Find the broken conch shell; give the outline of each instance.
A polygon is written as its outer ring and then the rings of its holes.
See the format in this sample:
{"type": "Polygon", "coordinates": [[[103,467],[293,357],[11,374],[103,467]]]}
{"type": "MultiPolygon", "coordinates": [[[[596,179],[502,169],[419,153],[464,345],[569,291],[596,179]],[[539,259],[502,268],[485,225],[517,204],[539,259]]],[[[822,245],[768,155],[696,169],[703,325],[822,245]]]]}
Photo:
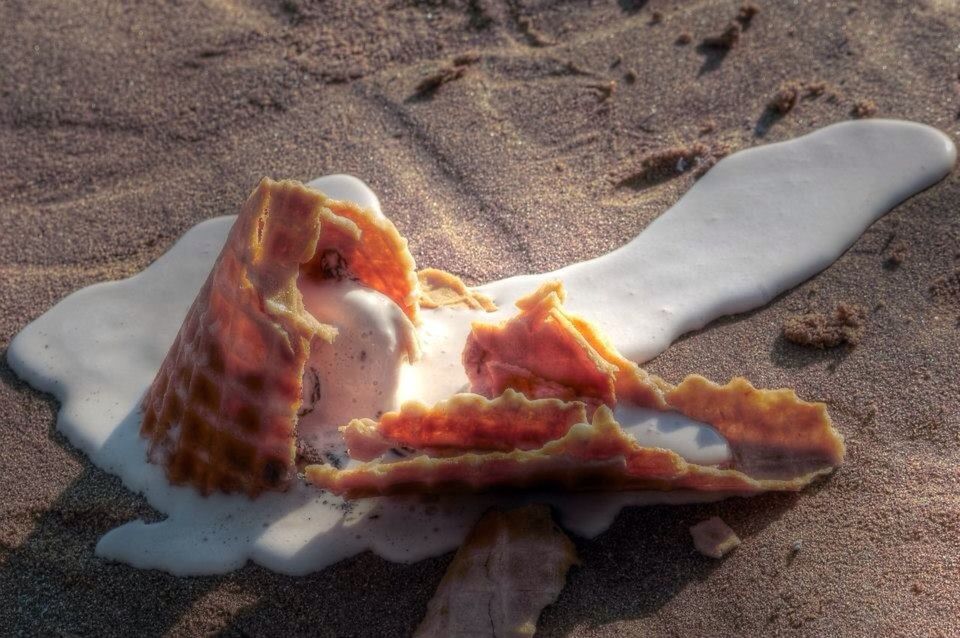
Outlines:
{"type": "MultiPolygon", "coordinates": [[[[516,303],[520,313],[501,324],[475,323],[463,348],[463,361],[472,389],[431,406],[411,402],[376,419],[355,419],[340,429],[354,459],[366,462],[342,469],[328,465],[309,465],[305,471],[309,483],[351,497],[414,491],[484,490],[492,488],[552,485],[581,490],[691,489],[709,491],[796,490],[840,464],[845,448],[822,403],[804,403],[791,390],[759,390],[738,377],[722,387],[694,374],[675,387],[620,355],[592,323],[565,311],[563,283],[551,281],[516,303]],[[733,457],[715,465],[697,465],[666,449],[643,446],[620,427],[613,414],[618,404],[676,413],[713,426],[728,442],[733,457]],[[385,458],[393,449],[413,454],[394,462],[385,458]]],[[[314,348],[337,346],[338,326],[321,320],[305,304],[302,288],[341,281],[382,296],[412,331],[423,309],[446,307],[494,311],[493,301],[467,288],[456,276],[435,269],[417,272],[406,242],[389,220],[348,202],[331,199],[296,182],[264,179],[246,202],[209,277],[194,302],[144,401],[141,435],[148,439],[148,459],[163,466],[170,482],[195,485],[202,493],[241,491],[253,497],[265,490],[284,490],[295,477],[298,419],[305,414],[303,375],[314,348]]],[[[418,359],[417,338],[398,339],[400,358],[389,359],[390,366],[418,359]]],[[[337,401],[336,392],[311,388],[311,404],[337,401]]]]}
{"type": "Polygon", "coordinates": [[[475,323],[462,356],[475,394],[461,394],[430,407],[413,401],[377,420],[356,419],[342,429],[353,456],[369,462],[342,470],[323,465],[308,465],[305,475],[312,484],[352,498],[406,492],[479,490],[503,487],[559,486],[566,489],[641,490],[685,489],[715,491],[797,490],[841,464],[845,447],[823,404],[801,401],[792,390],[758,390],[742,377],[720,386],[694,374],[674,386],[620,356],[589,322],[563,311],[563,287],[552,281],[518,302],[519,315],[499,325],[475,323]],[[714,427],[727,441],[733,454],[730,461],[716,466],[690,463],[671,450],[642,446],[619,426],[611,409],[620,402],[662,411],[672,410],[714,427]],[[409,458],[393,461],[370,459],[393,447],[418,452],[409,458]]]}
{"type": "Polygon", "coordinates": [[[407,244],[391,222],[349,202],[335,201],[296,182],[264,179],[247,200],[208,279],[189,310],[182,327],[144,399],[141,434],[149,440],[148,459],[165,467],[170,482],[192,484],[205,493],[215,490],[244,492],[253,496],[264,490],[284,489],[295,474],[295,435],[301,398],[301,379],[314,337],[332,343],[337,335],[336,327],[319,322],[306,311],[297,283],[299,276],[319,280],[351,278],[393,300],[412,321],[419,312],[417,278],[407,244]]]}

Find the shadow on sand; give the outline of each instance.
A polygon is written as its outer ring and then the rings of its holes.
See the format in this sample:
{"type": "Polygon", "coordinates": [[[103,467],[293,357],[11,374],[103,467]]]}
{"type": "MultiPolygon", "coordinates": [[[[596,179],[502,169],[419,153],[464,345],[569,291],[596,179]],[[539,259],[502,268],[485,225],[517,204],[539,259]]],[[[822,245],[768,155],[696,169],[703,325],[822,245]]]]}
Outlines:
{"type": "MultiPolygon", "coordinates": [[[[3,550],[0,566],[0,635],[154,635],[169,631],[197,599],[207,593],[217,582],[211,578],[182,579],[158,571],[138,570],[106,561],[94,555],[95,543],[109,530],[131,519],[158,520],[158,516],[141,497],[126,490],[117,478],[95,467],[60,434],[50,422],[49,437],[84,466],[78,477],[41,511],[36,512],[33,530],[20,544],[3,550]]],[[[17,379],[7,364],[5,353],[0,368],[0,382],[10,390],[43,398],[55,413],[60,407],[52,397],[38,393],[17,379]]]]}
{"type": "MultiPolygon", "coordinates": [[[[719,562],[694,552],[688,527],[713,515],[721,515],[745,540],[779,518],[795,501],[797,494],[775,494],[745,499],[735,498],[717,503],[699,505],[638,507],[625,509],[611,529],[593,540],[575,539],[581,565],[572,569],[558,601],[544,610],[538,624],[538,636],[563,636],[578,628],[591,627],[653,615],[690,583],[705,579],[719,562]]],[[[382,636],[409,636],[417,627],[453,553],[405,566],[389,563],[367,552],[314,575],[298,578],[279,577],[259,568],[247,567],[237,575],[244,587],[258,592],[261,600],[236,614],[218,635],[235,637],[300,635],[307,632],[319,635],[382,636]]]]}
{"type": "MultiPolygon", "coordinates": [[[[155,521],[161,517],[138,495],[128,492],[116,477],[96,468],[49,424],[50,437],[84,465],[81,474],[37,516],[33,530],[21,544],[4,551],[0,574],[0,630],[3,635],[150,635],[212,632],[224,636],[324,635],[337,636],[401,636],[411,634],[420,622],[453,553],[407,565],[391,563],[367,552],[305,577],[281,576],[253,564],[221,577],[178,577],[156,570],[140,570],[99,558],[93,553],[98,540],[109,530],[136,518],[155,521]]],[[[625,509],[611,529],[593,540],[575,539],[582,565],[572,570],[559,600],[541,615],[540,635],[563,635],[577,627],[594,626],[653,615],[687,585],[706,578],[718,563],[693,551],[688,526],[719,513],[745,539],[779,518],[792,504],[797,495],[776,494],[700,505],[642,507],[625,509]]],[[[0,380],[16,392],[35,392],[16,379],[5,363],[0,368],[0,380]]],[[[59,408],[51,397],[45,397],[53,409],[59,408]]]]}
{"type": "Polygon", "coordinates": [[[698,554],[693,547],[689,527],[714,515],[720,516],[745,540],[761,531],[782,516],[796,500],[798,494],[770,494],[748,498],[733,498],[715,503],[683,506],[663,505],[625,509],[610,530],[593,540],[576,542],[582,565],[571,571],[566,586],[557,602],[543,611],[538,627],[538,636],[566,636],[576,629],[593,628],[620,621],[639,619],[654,615],[688,585],[705,579],[721,562],[698,554]]]}
{"type": "Polygon", "coordinates": [[[808,346],[803,346],[792,343],[781,335],[776,339],[770,354],[771,361],[779,367],[789,369],[803,368],[817,363],[828,362],[827,366],[828,370],[833,371],[847,358],[852,351],[852,347],[845,345],[824,349],[820,349],[808,346]]]}

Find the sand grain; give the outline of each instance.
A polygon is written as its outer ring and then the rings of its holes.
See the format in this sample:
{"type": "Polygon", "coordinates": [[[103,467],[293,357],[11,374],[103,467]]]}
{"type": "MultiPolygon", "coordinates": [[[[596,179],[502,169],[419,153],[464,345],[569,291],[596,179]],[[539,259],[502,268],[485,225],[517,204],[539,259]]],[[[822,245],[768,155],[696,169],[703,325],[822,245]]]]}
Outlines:
{"type": "MultiPolygon", "coordinates": [[[[609,175],[650,153],[687,144],[712,119],[711,138],[738,148],[789,138],[849,117],[850,97],[807,100],[758,139],[754,120],[783,81],[812,76],[849,96],[871,96],[883,104],[883,115],[921,120],[956,135],[955,42],[960,16],[950,3],[764,3],[733,52],[676,45],[677,34],[718,34],[739,6],[726,0],[698,2],[539,3],[535,8],[484,1],[366,3],[253,0],[123,5],[107,0],[0,3],[0,340],[5,347],[17,331],[74,289],[138,272],[198,221],[235,211],[262,175],[307,179],[330,172],[354,173],[369,182],[410,243],[420,266],[445,268],[474,283],[597,256],[624,243],[676,200],[693,180],[672,178],[645,189],[611,188],[609,175]],[[408,99],[425,75],[468,53],[483,56],[464,76],[423,100],[408,99]],[[584,84],[616,81],[628,68],[632,76],[604,101],[584,84]],[[663,13],[662,26],[649,25],[654,9],[663,13]]],[[[812,490],[704,505],[630,510],[597,540],[576,540],[582,564],[538,622],[542,636],[691,635],[958,635],[960,612],[960,395],[960,336],[950,295],[930,292],[931,282],[957,269],[955,241],[960,182],[956,175],[898,207],[827,271],[754,313],[720,321],[681,340],[648,367],[673,382],[694,371],[721,381],[740,374],[765,387],[795,387],[803,398],[826,401],[849,446],[849,462],[812,490]],[[778,327],[808,304],[814,287],[819,299],[842,299],[877,310],[858,348],[821,350],[785,343],[778,327]],[[691,551],[688,527],[717,514],[744,540],[720,564],[691,551]],[[899,269],[880,268],[875,244],[895,220],[910,257],[899,269]]],[[[452,556],[401,566],[365,553],[305,578],[285,578],[252,565],[227,576],[183,579],[105,562],[93,555],[97,539],[122,521],[157,517],[143,501],[71,448],[54,430],[56,404],[17,380],[4,362],[0,369],[0,480],[0,635],[408,635],[416,628],[452,556]]]]}

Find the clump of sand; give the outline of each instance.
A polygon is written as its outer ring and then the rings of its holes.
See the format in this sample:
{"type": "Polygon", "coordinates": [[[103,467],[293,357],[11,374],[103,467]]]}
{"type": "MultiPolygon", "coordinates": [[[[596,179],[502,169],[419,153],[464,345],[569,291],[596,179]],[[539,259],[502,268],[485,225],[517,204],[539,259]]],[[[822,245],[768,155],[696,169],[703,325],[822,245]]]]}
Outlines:
{"type": "Polygon", "coordinates": [[[742,33],[750,27],[753,19],[760,10],[758,6],[752,3],[745,3],[739,9],[737,14],[726,26],[723,31],[716,35],[705,37],[700,44],[705,47],[725,50],[729,50],[733,48],[739,43],[742,33]]]}
{"type": "Polygon", "coordinates": [[[616,90],[617,83],[613,80],[590,83],[586,86],[592,90],[595,91],[599,101],[605,101],[611,98],[616,90]]]}
{"type": "Polygon", "coordinates": [[[742,25],[743,29],[747,29],[751,24],[753,19],[760,11],[759,6],[750,2],[742,4],[739,9],[735,20],[742,25]]]}
{"type": "Polygon", "coordinates": [[[531,17],[527,16],[520,16],[517,20],[517,25],[519,30],[526,38],[529,45],[535,47],[546,47],[554,45],[556,42],[549,36],[536,28],[531,17]]]}
{"type": "Polygon", "coordinates": [[[477,53],[470,52],[456,56],[453,60],[451,65],[443,67],[429,75],[418,83],[415,88],[415,96],[423,98],[431,96],[443,85],[454,81],[461,78],[466,73],[467,67],[479,61],[480,57],[477,53]]]}
{"type": "Polygon", "coordinates": [[[846,344],[854,346],[860,342],[866,325],[866,309],[859,305],[842,302],[837,304],[831,313],[808,313],[790,317],[783,323],[783,335],[789,341],[796,344],[824,349],[846,344]]]}
{"type": "Polygon", "coordinates": [[[877,113],[878,108],[875,102],[869,99],[862,99],[855,102],[851,109],[851,115],[859,119],[872,117],[877,113]]]}
{"type": "Polygon", "coordinates": [[[791,111],[796,105],[801,94],[802,88],[799,82],[793,81],[789,81],[781,84],[777,91],[768,103],[768,109],[780,115],[784,115],[791,111]]]}
{"type": "Polygon", "coordinates": [[[708,36],[702,40],[701,45],[705,47],[726,50],[733,49],[740,41],[742,31],[742,27],[735,21],[731,21],[722,32],[716,35],[708,36]]]}
{"type": "Polygon", "coordinates": [[[936,303],[960,307],[960,267],[951,273],[939,276],[932,281],[929,290],[933,299],[936,303]]]}
{"type": "Polygon", "coordinates": [[[812,81],[805,83],[804,88],[807,96],[811,98],[816,98],[821,96],[826,92],[827,84],[822,81],[812,81]]]}
{"type": "Polygon", "coordinates": [[[709,144],[702,142],[694,142],[689,144],[674,146],[654,151],[642,156],[635,168],[627,168],[613,178],[618,187],[646,188],[657,185],[687,173],[699,178],[720,160],[733,151],[728,144],[722,143],[709,144]]]}
{"type": "Polygon", "coordinates": [[[827,89],[827,83],[817,80],[803,82],[793,79],[781,83],[777,90],[767,103],[767,114],[776,118],[780,118],[793,110],[798,104],[801,98],[810,99],[816,99],[824,95],[827,89]]]}
{"type": "Polygon", "coordinates": [[[893,269],[898,267],[903,264],[909,254],[909,247],[905,243],[898,241],[891,244],[887,255],[884,264],[887,268],[893,269]]]}

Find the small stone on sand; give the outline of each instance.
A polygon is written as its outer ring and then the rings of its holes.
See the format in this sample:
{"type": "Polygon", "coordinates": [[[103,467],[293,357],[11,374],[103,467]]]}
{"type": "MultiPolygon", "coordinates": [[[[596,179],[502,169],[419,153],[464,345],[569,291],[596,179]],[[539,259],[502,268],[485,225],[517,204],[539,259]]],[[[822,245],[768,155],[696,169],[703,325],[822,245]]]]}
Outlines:
{"type": "Polygon", "coordinates": [[[721,558],[741,544],[740,539],[730,527],[719,517],[714,516],[691,527],[690,531],[693,538],[695,548],[703,555],[717,559],[721,558]]]}

